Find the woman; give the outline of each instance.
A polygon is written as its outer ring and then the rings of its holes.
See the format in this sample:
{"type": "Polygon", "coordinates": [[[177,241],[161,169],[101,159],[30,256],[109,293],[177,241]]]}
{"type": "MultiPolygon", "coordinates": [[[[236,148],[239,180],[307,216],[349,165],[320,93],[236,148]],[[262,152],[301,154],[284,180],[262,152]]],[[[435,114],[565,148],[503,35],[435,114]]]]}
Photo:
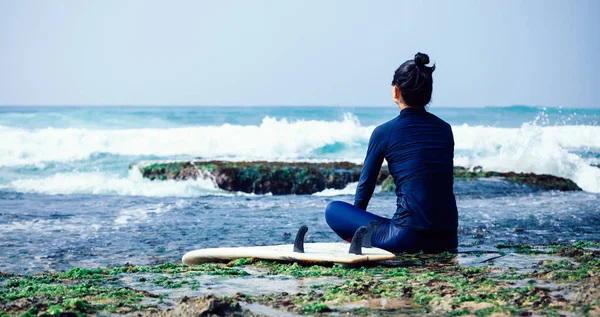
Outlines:
{"type": "Polygon", "coordinates": [[[374,220],[379,223],[372,236],[372,245],[395,253],[406,252],[420,252],[435,253],[447,251],[454,251],[457,247],[457,235],[458,215],[453,189],[453,161],[454,141],[450,125],[434,115],[426,111],[425,106],[431,101],[432,87],[432,75],[436,65],[429,67],[429,57],[422,53],[416,53],[414,60],[405,61],[395,72],[392,83],[392,97],[400,109],[400,114],[395,118],[375,128],[370,139],[366,156],[356,192],[354,206],[344,202],[334,201],[327,206],[325,216],[327,223],[344,240],[350,241],[355,231],[361,226],[365,226],[374,220]],[[397,208],[391,220],[365,211],[374,190],[377,178],[384,159],[386,159],[390,173],[393,177],[396,186],[397,208]]]}

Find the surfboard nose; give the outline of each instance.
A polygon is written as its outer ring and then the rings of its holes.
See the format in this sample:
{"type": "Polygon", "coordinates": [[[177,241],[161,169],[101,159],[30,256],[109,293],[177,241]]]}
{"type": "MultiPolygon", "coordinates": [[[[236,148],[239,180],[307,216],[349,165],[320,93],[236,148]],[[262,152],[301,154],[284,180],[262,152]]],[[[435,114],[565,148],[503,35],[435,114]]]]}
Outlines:
{"type": "Polygon", "coordinates": [[[187,265],[191,265],[196,264],[191,261],[191,258],[190,253],[192,252],[187,252],[189,253],[185,253],[182,258],[182,263],[187,265]]]}
{"type": "Polygon", "coordinates": [[[209,258],[199,256],[199,250],[195,250],[197,251],[191,251],[184,254],[182,258],[182,263],[188,265],[197,265],[206,263],[211,261],[211,259],[209,258]]]}

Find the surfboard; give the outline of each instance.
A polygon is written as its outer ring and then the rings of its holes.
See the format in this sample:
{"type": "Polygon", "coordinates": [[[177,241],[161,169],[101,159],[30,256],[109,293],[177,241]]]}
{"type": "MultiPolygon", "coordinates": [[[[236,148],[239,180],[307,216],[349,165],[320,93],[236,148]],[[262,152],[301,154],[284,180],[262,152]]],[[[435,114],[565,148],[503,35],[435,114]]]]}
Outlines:
{"type": "Polygon", "coordinates": [[[281,261],[319,264],[320,263],[333,263],[352,264],[390,260],[396,258],[393,253],[371,246],[371,234],[377,224],[372,223],[367,227],[360,227],[355,233],[351,243],[304,243],[304,236],[308,228],[304,225],[298,231],[294,244],[289,244],[266,246],[210,248],[191,251],[185,254],[182,259],[183,264],[194,265],[212,262],[228,261],[243,258],[250,258],[281,261]]]}
{"type": "Polygon", "coordinates": [[[394,254],[378,248],[362,248],[362,255],[348,253],[350,243],[308,243],[304,245],[305,253],[293,252],[294,244],[266,246],[246,247],[218,248],[201,249],[189,252],[184,255],[182,259],[183,263],[189,265],[194,265],[211,262],[220,261],[233,260],[241,258],[252,258],[270,260],[293,262],[314,263],[337,263],[352,264],[365,262],[391,260],[395,258],[394,254]]]}

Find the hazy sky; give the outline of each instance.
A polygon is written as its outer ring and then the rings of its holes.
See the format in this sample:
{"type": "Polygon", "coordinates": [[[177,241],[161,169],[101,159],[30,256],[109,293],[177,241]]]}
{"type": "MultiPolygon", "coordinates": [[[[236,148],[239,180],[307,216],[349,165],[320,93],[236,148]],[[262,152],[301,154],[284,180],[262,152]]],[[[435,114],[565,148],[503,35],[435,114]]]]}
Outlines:
{"type": "Polygon", "coordinates": [[[328,0],[300,1],[124,1],[54,1],[0,0],[0,105],[342,105],[361,106],[391,104],[390,83],[394,70],[418,51],[427,53],[435,62],[433,106],[539,105],[574,107],[599,107],[600,75],[600,0],[452,1],[332,1],[328,0]]]}

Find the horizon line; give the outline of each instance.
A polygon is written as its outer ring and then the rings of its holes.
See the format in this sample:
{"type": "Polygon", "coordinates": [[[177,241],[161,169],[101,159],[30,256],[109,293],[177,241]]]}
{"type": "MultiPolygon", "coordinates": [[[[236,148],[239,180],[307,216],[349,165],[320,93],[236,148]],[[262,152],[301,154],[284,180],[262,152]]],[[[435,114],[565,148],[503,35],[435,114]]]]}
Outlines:
{"type": "MultiPolygon", "coordinates": [[[[312,108],[327,107],[332,108],[337,107],[360,108],[383,108],[392,107],[393,105],[318,105],[267,104],[249,105],[234,105],[230,104],[222,105],[216,105],[200,104],[196,105],[192,104],[173,105],[157,104],[135,104],[131,105],[121,104],[90,104],[86,105],[68,104],[44,104],[40,105],[32,104],[0,104],[0,108],[15,107],[63,107],[67,108],[88,107],[196,107],[200,108],[205,107],[271,107],[299,107],[312,108]]],[[[532,105],[515,104],[511,105],[447,105],[433,106],[433,108],[501,108],[521,107],[536,108],[559,108],[582,109],[599,109],[600,107],[584,107],[537,105],[532,105]]],[[[427,106],[428,108],[432,108],[432,106],[427,106]]]]}

